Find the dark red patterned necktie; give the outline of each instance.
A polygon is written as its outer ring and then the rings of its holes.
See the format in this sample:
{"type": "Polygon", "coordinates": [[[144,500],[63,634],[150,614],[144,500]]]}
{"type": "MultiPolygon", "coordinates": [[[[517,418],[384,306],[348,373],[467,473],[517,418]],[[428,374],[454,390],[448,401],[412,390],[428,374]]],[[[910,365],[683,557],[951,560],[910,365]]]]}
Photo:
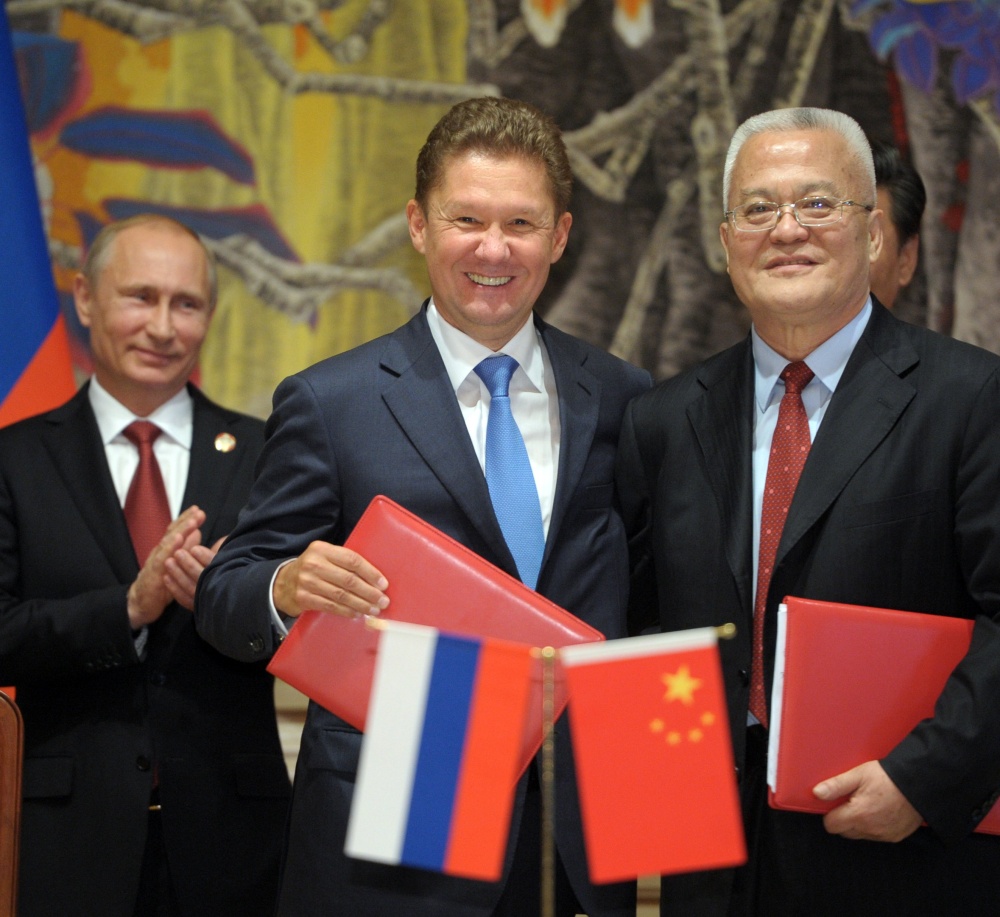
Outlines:
{"type": "Polygon", "coordinates": [[[750,711],[765,727],[768,722],[763,667],[764,623],[769,587],[778,546],[791,502],[811,445],[807,416],[801,398],[801,391],[815,375],[803,361],[788,364],[781,374],[785,387],[769,456],[762,507],[757,583],[753,623],[750,711]]]}
{"type": "Polygon", "coordinates": [[[139,462],[127,494],[124,510],[126,520],[140,566],[144,565],[150,553],[163,536],[172,519],[162,475],[152,447],[155,440],[161,433],[160,428],[148,421],[134,421],[123,431],[123,435],[138,447],[139,462]]]}

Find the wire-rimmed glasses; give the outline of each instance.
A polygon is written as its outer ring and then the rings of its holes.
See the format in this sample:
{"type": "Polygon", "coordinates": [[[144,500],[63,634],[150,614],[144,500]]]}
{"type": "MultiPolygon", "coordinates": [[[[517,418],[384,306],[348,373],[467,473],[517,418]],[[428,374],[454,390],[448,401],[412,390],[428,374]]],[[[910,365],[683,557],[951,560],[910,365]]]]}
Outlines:
{"type": "Polygon", "coordinates": [[[779,203],[771,201],[752,201],[731,210],[725,211],[725,217],[732,222],[736,229],[746,232],[756,232],[773,230],[777,226],[782,210],[790,207],[797,222],[804,227],[824,226],[839,222],[842,218],[843,208],[850,206],[860,207],[869,213],[874,209],[874,205],[867,205],[856,201],[814,196],[804,198],[788,203],[779,203]]]}

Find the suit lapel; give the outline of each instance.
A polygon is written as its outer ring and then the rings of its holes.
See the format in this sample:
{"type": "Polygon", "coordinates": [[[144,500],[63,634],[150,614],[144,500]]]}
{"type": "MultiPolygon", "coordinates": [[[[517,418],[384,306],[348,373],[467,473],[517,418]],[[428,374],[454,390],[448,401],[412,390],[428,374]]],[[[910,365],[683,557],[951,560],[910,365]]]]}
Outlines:
{"type": "Polygon", "coordinates": [[[720,509],[725,554],[737,587],[741,604],[750,616],[753,604],[752,567],[752,438],[753,360],[748,337],[745,346],[736,348],[702,368],[699,381],[705,388],[704,396],[692,402],[688,409],[688,417],[702,453],[705,468],[720,509]]]}
{"type": "Polygon", "coordinates": [[[916,389],[900,375],[917,363],[918,355],[898,334],[898,321],[876,303],[869,325],[853,352],[828,408],[805,466],[789,513],[776,559],[778,563],[830,507],[861,465],[889,433],[914,397],[916,389]]]}
{"type": "Polygon", "coordinates": [[[516,566],[496,520],[483,472],[470,439],[465,433],[466,426],[441,357],[430,333],[425,312],[421,313],[386,339],[386,346],[381,358],[383,401],[417,451],[491,549],[496,560],[508,571],[516,575],[516,566]]]}
{"type": "Polygon", "coordinates": [[[235,436],[233,428],[239,415],[214,404],[193,386],[188,385],[193,402],[193,426],[189,468],[185,491],[180,510],[196,504],[205,511],[207,520],[204,532],[204,543],[209,545],[228,532],[215,532],[213,526],[220,517],[222,508],[229,490],[229,484],[237,466],[234,459],[238,453],[220,451],[216,446],[218,435],[225,433],[235,436]]]}
{"type": "Polygon", "coordinates": [[[138,565],[122,511],[107,463],[105,451],[87,393],[89,384],[82,387],[75,397],[47,417],[47,429],[42,433],[44,445],[64,483],[67,493],[92,533],[95,542],[105,554],[116,577],[123,582],[129,582],[136,576],[138,565]]]}
{"type": "Polygon", "coordinates": [[[542,567],[543,572],[557,538],[574,494],[583,475],[589,456],[598,421],[602,390],[602,383],[585,366],[586,358],[570,337],[559,332],[536,319],[548,355],[555,379],[559,402],[560,432],[559,458],[553,507],[542,567]]]}

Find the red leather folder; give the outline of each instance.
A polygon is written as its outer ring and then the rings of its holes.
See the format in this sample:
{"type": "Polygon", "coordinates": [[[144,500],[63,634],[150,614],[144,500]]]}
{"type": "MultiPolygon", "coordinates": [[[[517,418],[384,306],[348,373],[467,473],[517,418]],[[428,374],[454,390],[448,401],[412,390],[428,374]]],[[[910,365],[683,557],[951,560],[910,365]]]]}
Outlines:
{"type": "MultiPolygon", "coordinates": [[[[951,673],[970,646],[973,620],[788,597],[779,612],[779,632],[771,712],[769,763],[769,802],[773,808],[823,814],[839,803],[818,801],[811,790],[819,782],[867,761],[883,758],[920,721],[932,715],[935,703],[951,673]]],[[[975,830],[1000,835],[1000,803],[996,804],[975,830]]]]}
{"type": "MultiPolygon", "coordinates": [[[[390,603],[381,618],[422,624],[463,635],[498,638],[545,648],[604,640],[601,633],[383,495],[376,496],[361,517],[345,544],[367,559],[387,577],[390,603]]],[[[309,610],[301,615],[271,660],[267,670],[357,728],[364,730],[379,634],[363,617],[352,618],[309,610]]],[[[521,760],[521,774],[537,751],[542,741],[542,662],[537,663],[521,760]]],[[[566,687],[557,661],[554,697],[554,717],[562,713],[567,701],[566,687]]]]}

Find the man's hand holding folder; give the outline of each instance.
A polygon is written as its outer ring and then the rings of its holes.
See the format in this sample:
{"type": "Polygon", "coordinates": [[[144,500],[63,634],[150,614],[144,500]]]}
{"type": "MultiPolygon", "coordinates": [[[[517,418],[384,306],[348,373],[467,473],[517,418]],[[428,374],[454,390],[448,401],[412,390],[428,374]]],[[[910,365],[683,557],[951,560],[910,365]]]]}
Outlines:
{"type": "MultiPolygon", "coordinates": [[[[897,841],[911,835],[924,820],[878,763],[922,720],[932,716],[943,686],[969,647],[974,621],[967,619],[788,597],[779,612],[768,760],[769,801],[773,808],[822,814],[827,831],[854,839],[897,841]]],[[[1000,808],[993,807],[975,830],[1000,835],[1000,808]]]]}
{"type": "MultiPolygon", "coordinates": [[[[291,567],[286,584],[294,584],[290,608],[306,609],[272,658],[268,670],[356,728],[364,730],[379,636],[360,615],[372,612],[367,603],[371,600],[386,618],[426,625],[457,634],[554,647],[604,640],[601,633],[389,499],[378,495],[365,511],[343,547],[314,542],[299,559],[286,565],[278,575],[291,567]],[[391,591],[392,603],[378,601],[382,588],[391,591]]],[[[542,673],[538,662],[521,759],[522,773],[542,743],[542,673]]],[[[557,717],[565,707],[568,695],[558,666],[554,694],[554,712],[557,717]]]]}
{"type": "Polygon", "coordinates": [[[922,824],[922,817],[895,785],[878,761],[870,760],[847,771],[827,779],[816,786],[813,791],[817,798],[824,802],[846,799],[824,816],[824,825],[829,832],[849,839],[897,842],[912,834],[922,824]]]}
{"type": "Polygon", "coordinates": [[[310,544],[302,554],[279,569],[274,580],[272,596],[275,607],[281,614],[295,618],[307,610],[345,614],[378,614],[389,606],[389,599],[385,592],[389,585],[386,577],[364,557],[347,547],[316,540],[310,544]]]}

